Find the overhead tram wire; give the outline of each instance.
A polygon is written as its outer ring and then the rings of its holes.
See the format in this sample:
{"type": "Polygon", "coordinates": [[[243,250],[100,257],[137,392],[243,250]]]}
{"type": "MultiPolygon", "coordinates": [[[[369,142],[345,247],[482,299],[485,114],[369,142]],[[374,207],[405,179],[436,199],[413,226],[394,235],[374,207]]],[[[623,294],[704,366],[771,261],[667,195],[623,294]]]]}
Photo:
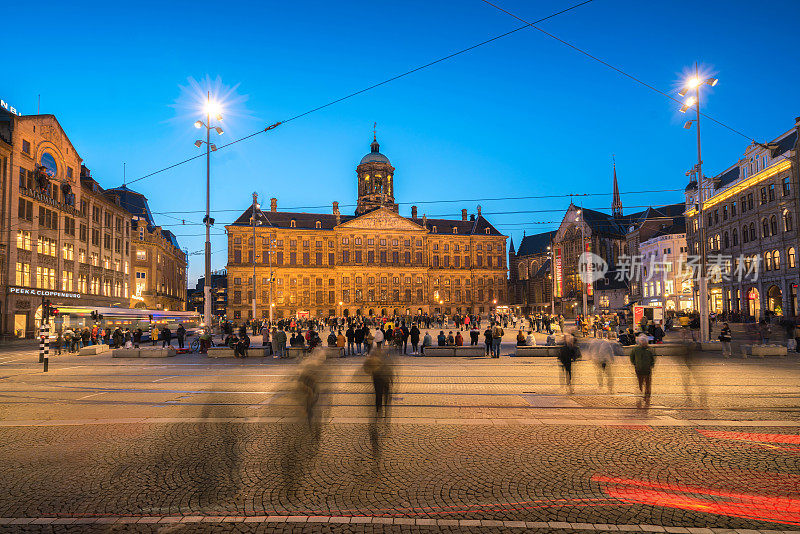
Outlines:
{"type": "MultiPolygon", "coordinates": [[[[614,193],[601,193],[580,193],[549,195],[517,196],[484,198],[449,200],[431,200],[399,202],[396,204],[403,205],[413,205],[447,203],[482,202],[496,201],[519,200],[527,200],[592,196],[612,196],[614,193]]],[[[684,188],[672,189],[646,190],[620,192],[619,195],[646,194],[668,192],[683,192],[684,188]]],[[[174,211],[152,212],[154,214],[188,214],[205,213],[205,210],[187,210],[185,211],[174,211]]],[[[305,209],[321,209],[330,208],[329,204],[324,205],[288,207],[283,209],[286,211],[305,209]]],[[[242,213],[243,209],[220,209],[211,211],[214,213],[223,213],[227,212],[242,213]]],[[[339,207],[354,207],[358,205],[354,203],[352,204],[340,204],[339,207]]]]}
{"type": "MultiPolygon", "coordinates": [[[[683,106],[684,102],[631,74],[617,67],[581,48],[563,39],[536,26],[537,22],[528,23],[525,19],[495,4],[488,0],[480,0],[488,5],[520,21],[528,24],[528,26],[556,40],[566,46],[609,68],[643,86],[683,106]]],[[[755,142],[754,138],[700,111],[700,115],[717,124],[751,141],[755,142]]]]}
{"type": "MultiPolygon", "coordinates": [[[[321,110],[359,95],[422,70],[488,44],[539,23],[566,13],[590,3],[595,0],[585,0],[583,1],[539,19],[488,39],[452,53],[359,90],[283,120],[228,143],[218,146],[217,151],[274,129],[279,126],[321,110]]],[[[198,154],[168,166],[127,182],[129,184],[137,182],[179,166],[204,156],[204,154],[198,154]]]]}

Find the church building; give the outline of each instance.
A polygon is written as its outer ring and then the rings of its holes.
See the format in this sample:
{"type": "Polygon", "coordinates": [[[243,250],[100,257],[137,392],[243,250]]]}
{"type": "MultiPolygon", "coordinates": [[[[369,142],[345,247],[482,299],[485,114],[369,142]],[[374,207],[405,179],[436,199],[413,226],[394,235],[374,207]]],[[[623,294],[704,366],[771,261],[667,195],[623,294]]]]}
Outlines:
{"type": "Polygon", "coordinates": [[[357,207],[353,215],[341,214],[338,202],[332,202],[332,213],[304,213],[279,211],[276,198],[271,199],[269,210],[251,206],[232,224],[226,227],[228,238],[228,319],[241,322],[253,318],[253,299],[255,295],[255,318],[316,317],[363,315],[392,315],[489,313],[507,300],[505,248],[506,237],[481,215],[480,205],[472,215],[464,208],[460,219],[431,219],[419,214],[416,206],[412,206],[410,216],[401,215],[394,194],[395,170],[374,137],[369,153],[364,156],[356,168],[358,187],[357,207]]]}

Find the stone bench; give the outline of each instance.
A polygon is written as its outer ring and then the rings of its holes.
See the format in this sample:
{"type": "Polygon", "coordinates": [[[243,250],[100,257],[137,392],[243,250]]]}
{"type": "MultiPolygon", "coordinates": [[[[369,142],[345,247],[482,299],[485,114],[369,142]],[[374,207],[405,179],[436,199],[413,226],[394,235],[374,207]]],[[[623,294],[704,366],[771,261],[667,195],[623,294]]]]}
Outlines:
{"type": "Polygon", "coordinates": [[[96,345],[92,345],[80,348],[79,355],[95,355],[107,352],[109,350],[109,346],[104,344],[100,344],[96,345]]]}
{"type": "Polygon", "coordinates": [[[424,348],[423,356],[438,357],[455,357],[455,347],[451,346],[429,346],[424,348]]]}
{"type": "Polygon", "coordinates": [[[221,358],[234,357],[234,350],[226,346],[217,346],[213,347],[209,347],[207,355],[210,358],[221,358]]]}
{"type": "MultiPolygon", "coordinates": [[[[667,343],[657,344],[653,343],[648,345],[648,348],[654,352],[658,356],[681,356],[686,354],[689,350],[689,345],[680,343],[667,343]]],[[[620,349],[624,356],[629,356],[636,345],[625,346],[617,345],[615,348],[615,353],[618,354],[620,349]]]]}
{"type": "Polygon", "coordinates": [[[536,357],[557,356],[560,349],[560,346],[534,345],[530,346],[515,346],[515,353],[511,356],[520,357],[536,357]]]}
{"type": "Polygon", "coordinates": [[[121,348],[112,350],[112,358],[162,358],[175,356],[177,353],[175,348],[170,346],[165,348],[150,348],[128,349],[121,348]]]}
{"type": "Polygon", "coordinates": [[[464,346],[431,346],[425,347],[423,356],[440,357],[478,357],[485,356],[486,354],[484,345],[466,345],[464,346]]]}
{"type": "Polygon", "coordinates": [[[287,357],[292,358],[300,359],[304,358],[308,351],[307,347],[290,347],[292,346],[286,348],[285,352],[287,357]]]}
{"type": "MultiPolygon", "coordinates": [[[[757,356],[762,358],[766,356],[788,356],[788,351],[787,347],[783,345],[768,344],[766,345],[750,345],[751,349],[750,351],[753,356],[757,356]]],[[[748,355],[744,351],[745,344],[742,346],[744,358],[748,355]]]]}

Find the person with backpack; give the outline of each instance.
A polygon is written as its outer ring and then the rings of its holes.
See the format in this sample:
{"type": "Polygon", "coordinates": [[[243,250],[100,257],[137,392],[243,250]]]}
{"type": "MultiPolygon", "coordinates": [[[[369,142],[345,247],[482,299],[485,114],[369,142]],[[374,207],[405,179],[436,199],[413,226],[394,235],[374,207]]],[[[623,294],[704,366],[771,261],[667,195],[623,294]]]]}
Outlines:
{"type": "Polygon", "coordinates": [[[419,344],[421,332],[420,331],[416,324],[412,324],[412,327],[409,334],[410,336],[412,347],[412,354],[418,354],[419,344]]]}
{"type": "Polygon", "coordinates": [[[486,349],[485,352],[486,356],[492,356],[492,326],[488,326],[484,333],[484,340],[486,349]]]}
{"type": "Polygon", "coordinates": [[[646,406],[649,406],[651,393],[652,369],[655,363],[655,355],[652,350],[648,348],[648,340],[646,336],[642,334],[637,337],[637,344],[632,351],[630,357],[631,362],[634,366],[639,388],[643,393],[643,399],[646,406]]]}
{"type": "Polygon", "coordinates": [[[492,336],[493,358],[500,358],[500,351],[502,339],[504,332],[503,328],[501,327],[499,323],[495,323],[494,327],[492,329],[492,336]]]}

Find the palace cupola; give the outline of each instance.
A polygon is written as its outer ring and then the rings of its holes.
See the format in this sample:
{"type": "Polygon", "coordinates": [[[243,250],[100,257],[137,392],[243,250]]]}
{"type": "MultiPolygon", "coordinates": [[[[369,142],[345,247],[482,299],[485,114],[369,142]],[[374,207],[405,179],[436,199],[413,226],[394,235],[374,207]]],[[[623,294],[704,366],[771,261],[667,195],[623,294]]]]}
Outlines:
{"type": "Polygon", "coordinates": [[[356,170],[358,178],[358,197],[356,215],[360,215],[382,206],[397,212],[398,206],[394,200],[394,189],[393,185],[394,169],[386,156],[380,153],[380,146],[374,133],[371,151],[362,158],[356,170]]]}

